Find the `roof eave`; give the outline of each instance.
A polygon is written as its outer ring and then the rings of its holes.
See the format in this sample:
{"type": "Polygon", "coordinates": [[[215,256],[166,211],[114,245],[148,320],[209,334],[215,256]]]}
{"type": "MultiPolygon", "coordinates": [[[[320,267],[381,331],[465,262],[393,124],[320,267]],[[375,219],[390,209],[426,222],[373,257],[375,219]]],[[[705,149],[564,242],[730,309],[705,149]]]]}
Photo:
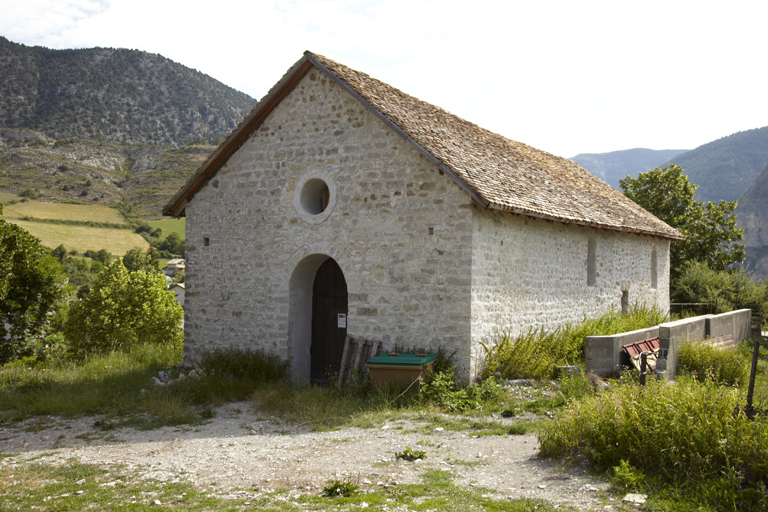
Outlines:
{"type": "Polygon", "coordinates": [[[498,210],[523,216],[566,224],[615,231],[662,238],[672,241],[682,241],[686,237],[673,228],[674,233],[668,233],[650,230],[646,230],[624,226],[612,225],[595,222],[591,222],[579,219],[570,219],[562,217],[550,215],[541,212],[531,211],[491,202],[488,208],[498,210]]]}

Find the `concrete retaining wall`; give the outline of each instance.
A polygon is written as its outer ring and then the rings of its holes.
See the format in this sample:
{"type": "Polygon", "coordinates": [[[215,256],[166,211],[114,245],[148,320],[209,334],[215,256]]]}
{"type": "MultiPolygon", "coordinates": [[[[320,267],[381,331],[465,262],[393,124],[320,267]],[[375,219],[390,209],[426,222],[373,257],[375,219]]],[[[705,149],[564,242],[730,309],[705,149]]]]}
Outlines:
{"type": "Polygon", "coordinates": [[[612,372],[623,366],[627,366],[631,364],[626,353],[622,351],[622,346],[659,336],[659,326],[655,327],[607,336],[591,336],[585,338],[585,349],[586,371],[601,375],[612,372]]]}
{"type": "Polygon", "coordinates": [[[707,335],[712,338],[728,335],[733,335],[735,343],[738,343],[750,337],[751,309],[742,309],[718,315],[712,315],[708,324],[708,328],[707,335]]]}
{"type": "Polygon", "coordinates": [[[585,353],[586,371],[600,375],[618,370],[623,366],[629,366],[629,359],[622,350],[623,345],[659,336],[660,340],[660,348],[668,350],[666,380],[674,380],[680,344],[687,341],[696,342],[709,338],[732,335],[737,344],[750,336],[751,309],[744,309],[717,315],[706,315],[665,323],[653,328],[606,336],[594,336],[585,338],[585,353]]]}
{"type": "Polygon", "coordinates": [[[679,349],[680,344],[687,341],[700,341],[706,338],[708,322],[715,315],[703,315],[705,316],[694,317],[667,323],[659,325],[660,349],[665,349],[668,351],[667,358],[667,368],[665,376],[667,380],[674,380],[676,373],[679,349]]]}

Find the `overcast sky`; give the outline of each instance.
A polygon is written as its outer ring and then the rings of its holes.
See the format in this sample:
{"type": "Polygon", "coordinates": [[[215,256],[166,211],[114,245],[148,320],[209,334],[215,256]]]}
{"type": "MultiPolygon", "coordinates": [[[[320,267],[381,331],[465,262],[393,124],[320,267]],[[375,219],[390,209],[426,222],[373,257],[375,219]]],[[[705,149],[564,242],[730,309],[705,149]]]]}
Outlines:
{"type": "Polygon", "coordinates": [[[690,149],[736,132],[768,125],[768,67],[766,63],[768,1],[645,1],[639,2],[575,0],[555,1],[355,0],[234,0],[0,0],[0,34],[15,42],[54,49],[100,47],[138,49],[159,54],[207,74],[258,99],[308,50],[322,54],[512,139],[565,157],[641,147],[656,149],[690,149]]]}

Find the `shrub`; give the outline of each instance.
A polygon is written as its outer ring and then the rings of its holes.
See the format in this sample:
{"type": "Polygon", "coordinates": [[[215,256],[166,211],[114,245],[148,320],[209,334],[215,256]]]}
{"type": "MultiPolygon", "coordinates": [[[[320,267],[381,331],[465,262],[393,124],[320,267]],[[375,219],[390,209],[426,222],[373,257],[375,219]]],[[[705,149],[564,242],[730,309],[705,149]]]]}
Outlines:
{"type": "Polygon", "coordinates": [[[549,457],[583,456],[601,471],[619,467],[620,478],[628,485],[637,483],[635,476],[643,474],[672,485],[691,489],[692,496],[704,488],[731,489],[731,495],[710,500],[721,502],[734,497],[740,486],[746,484],[749,475],[763,480],[768,474],[768,422],[764,416],[750,422],[742,412],[736,412],[740,399],[738,390],[719,386],[709,379],[699,382],[681,377],[675,386],[651,380],[644,388],[624,381],[607,392],[572,402],[560,416],[543,426],[539,434],[541,454],[549,457]]]}
{"type": "Polygon", "coordinates": [[[435,372],[419,390],[419,399],[422,403],[436,406],[451,412],[461,412],[472,410],[492,409],[498,406],[504,396],[504,388],[492,377],[484,380],[479,384],[473,384],[466,387],[461,386],[455,382],[453,368],[448,371],[435,372]]]}
{"type": "Polygon", "coordinates": [[[401,459],[409,461],[414,461],[427,458],[426,452],[421,450],[414,450],[407,446],[404,450],[395,454],[396,459],[401,459]]]}
{"type": "Polygon", "coordinates": [[[699,381],[709,378],[716,383],[732,386],[742,385],[745,381],[747,374],[747,365],[737,348],[717,348],[705,343],[684,343],[679,347],[678,362],[678,368],[681,373],[686,374],[699,381]]]}
{"type": "Polygon", "coordinates": [[[715,304],[717,311],[729,311],[736,308],[745,307],[750,307],[755,315],[762,315],[768,313],[768,284],[762,285],[754,280],[745,270],[737,269],[716,271],[709,268],[706,264],[698,262],[690,262],[683,270],[679,278],[673,281],[671,291],[672,302],[683,303],[706,303],[715,304]]]}
{"type": "MultiPolygon", "coordinates": [[[[20,227],[0,219],[0,363],[13,359],[17,350],[23,356],[29,356],[36,351],[34,347],[38,344],[33,340],[45,332],[50,316],[58,309],[67,292],[66,280],[59,265],[41,245],[39,240],[20,227]]],[[[0,204],[0,215],[3,208],[0,204]]]]}
{"type": "Polygon", "coordinates": [[[72,304],[64,331],[72,351],[77,354],[84,355],[90,352],[105,352],[122,349],[128,350],[142,342],[178,344],[183,343],[183,332],[180,325],[184,313],[172,292],[165,290],[165,278],[160,273],[149,273],[141,271],[129,272],[119,258],[98,275],[89,292],[82,300],[72,304]]]}
{"type": "Polygon", "coordinates": [[[321,494],[324,497],[328,497],[332,498],[337,497],[351,497],[357,492],[358,486],[349,479],[347,478],[341,480],[333,480],[328,482],[321,494]]]}

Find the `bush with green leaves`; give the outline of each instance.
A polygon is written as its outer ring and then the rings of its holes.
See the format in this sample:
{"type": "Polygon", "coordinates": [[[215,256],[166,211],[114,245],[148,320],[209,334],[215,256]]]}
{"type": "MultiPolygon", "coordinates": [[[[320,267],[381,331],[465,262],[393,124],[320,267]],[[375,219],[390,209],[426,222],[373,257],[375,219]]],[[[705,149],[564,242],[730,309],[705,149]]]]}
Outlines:
{"type": "MultiPolygon", "coordinates": [[[[558,417],[543,425],[539,433],[540,451],[543,456],[561,458],[571,456],[582,456],[599,470],[610,470],[615,467],[624,468],[622,479],[627,485],[636,485],[640,481],[632,475],[642,474],[673,487],[682,494],[694,500],[710,500],[709,505],[717,509],[729,503],[732,510],[734,502],[768,504],[762,494],[763,484],[768,476],[768,419],[762,416],[751,422],[741,410],[743,397],[736,388],[721,386],[708,379],[701,382],[680,377],[675,385],[652,379],[643,387],[623,379],[608,391],[570,403],[558,417]],[[712,490],[731,489],[723,495],[712,490]],[[701,498],[709,492],[713,496],[701,498]]],[[[753,505],[746,505],[736,510],[749,510],[753,505]]]]}
{"type": "Polygon", "coordinates": [[[451,369],[447,371],[436,372],[429,376],[426,383],[419,389],[419,399],[422,403],[429,404],[446,410],[450,412],[481,411],[487,409],[494,409],[500,404],[504,397],[504,388],[492,377],[484,380],[479,384],[474,384],[464,387],[459,385],[454,378],[454,371],[451,369]]]}
{"type": "Polygon", "coordinates": [[[705,342],[685,343],[679,347],[678,358],[678,371],[700,381],[710,379],[717,383],[732,386],[739,386],[744,384],[748,373],[749,363],[737,348],[718,348],[705,342]]]}
{"type": "Polygon", "coordinates": [[[426,459],[427,455],[425,451],[421,450],[414,450],[407,446],[404,450],[395,454],[396,459],[401,459],[413,462],[413,461],[426,459]]]}
{"type": "Polygon", "coordinates": [[[100,273],[92,285],[90,293],[81,300],[72,304],[65,327],[64,332],[72,352],[81,356],[91,352],[107,352],[117,350],[127,350],[140,343],[158,343],[181,344],[183,340],[183,331],[181,327],[183,312],[181,305],[175,300],[175,294],[167,290],[164,277],[159,273],[150,273],[142,271],[128,272],[121,259],[117,259],[100,273]]]}
{"type": "Polygon", "coordinates": [[[328,482],[322,491],[321,496],[330,498],[341,497],[352,497],[358,490],[359,486],[354,483],[349,477],[340,480],[336,479],[328,482]]]}
{"type": "Polygon", "coordinates": [[[672,283],[671,292],[672,301],[678,303],[709,303],[717,306],[717,311],[729,311],[735,308],[751,308],[755,316],[768,314],[768,281],[756,282],[746,271],[738,269],[721,270],[717,271],[709,268],[705,263],[692,262],[684,267],[678,279],[672,283]]]}
{"type": "MultiPolygon", "coordinates": [[[[31,356],[45,342],[39,338],[44,332],[50,316],[60,305],[67,293],[66,281],[60,266],[42,245],[39,240],[17,225],[0,220],[0,363],[13,359],[17,350],[21,356],[31,356]]],[[[0,215],[3,208],[0,204],[0,215]]]]}
{"type": "Polygon", "coordinates": [[[566,324],[552,331],[543,328],[530,330],[514,338],[506,332],[489,344],[483,344],[485,364],[482,373],[483,377],[495,376],[506,379],[532,378],[537,379],[552,379],[558,366],[573,365],[584,362],[584,341],[587,336],[608,335],[651,327],[667,321],[667,315],[656,308],[635,307],[626,313],[611,311],[597,318],[591,319],[585,318],[579,325],[566,324]]]}

